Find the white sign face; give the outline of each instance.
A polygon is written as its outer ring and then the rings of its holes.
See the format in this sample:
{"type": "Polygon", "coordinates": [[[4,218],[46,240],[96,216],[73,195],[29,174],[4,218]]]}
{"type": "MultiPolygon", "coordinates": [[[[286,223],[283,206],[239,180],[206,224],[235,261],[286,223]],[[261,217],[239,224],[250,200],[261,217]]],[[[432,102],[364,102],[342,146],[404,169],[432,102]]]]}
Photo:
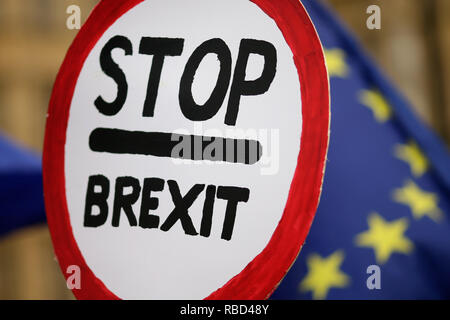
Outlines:
{"type": "Polygon", "coordinates": [[[63,270],[72,265],[81,267],[81,288],[73,293],[79,298],[107,298],[140,299],[266,298],[280,281],[298,254],[311,224],[319,199],[328,142],[329,116],[329,89],[322,49],[307,13],[299,2],[281,0],[273,7],[268,0],[125,0],[121,2],[101,1],[78,35],[68,53],[58,76],[50,103],[44,151],[44,183],[48,221],[58,259],[63,270]]]}

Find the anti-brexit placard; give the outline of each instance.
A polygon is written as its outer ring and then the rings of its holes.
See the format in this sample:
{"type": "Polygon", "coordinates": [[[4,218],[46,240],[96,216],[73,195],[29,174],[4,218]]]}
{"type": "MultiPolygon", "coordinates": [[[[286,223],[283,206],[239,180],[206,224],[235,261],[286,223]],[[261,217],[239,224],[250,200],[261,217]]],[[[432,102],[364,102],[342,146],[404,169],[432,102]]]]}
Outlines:
{"type": "Polygon", "coordinates": [[[72,291],[79,298],[168,299],[266,299],[281,280],[299,253],[313,219],[320,195],[329,135],[329,86],[322,48],[310,19],[300,1],[236,0],[128,0],[124,1],[100,1],[69,49],[56,80],[49,108],[44,151],[44,181],[47,216],[57,257],[64,274],[69,266],[79,266],[82,285],[72,291]]]}

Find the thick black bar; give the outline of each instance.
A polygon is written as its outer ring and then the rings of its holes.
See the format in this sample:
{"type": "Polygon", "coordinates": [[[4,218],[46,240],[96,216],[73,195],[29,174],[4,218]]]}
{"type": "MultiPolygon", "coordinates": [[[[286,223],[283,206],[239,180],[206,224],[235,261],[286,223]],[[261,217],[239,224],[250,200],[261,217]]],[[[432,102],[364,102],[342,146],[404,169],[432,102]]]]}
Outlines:
{"type": "Polygon", "coordinates": [[[185,135],[172,133],[154,132],[130,131],[106,128],[96,128],[91,132],[89,140],[89,145],[92,151],[119,154],[132,154],[185,159],[194,160],[201,160],[220,161],[250,165],[257,163],[261,159],[262,153],[262,147],[259,141],[244,139],[236,139],[217,137],[209,137],[194,135],[185,135]],[[192,147],[190,151],[185,153],[173,152],[174,148],[184,140],[189,138],[192,146],[196,143],[201,143],[201,154],[196,154],[196,148],[192,147]],[[212,143],[223,146],[223,150],[222,155],[215,155],[205,154],[205,148],[212,143]],[[238,153],[244,151],[244,156],[238,153]]]}

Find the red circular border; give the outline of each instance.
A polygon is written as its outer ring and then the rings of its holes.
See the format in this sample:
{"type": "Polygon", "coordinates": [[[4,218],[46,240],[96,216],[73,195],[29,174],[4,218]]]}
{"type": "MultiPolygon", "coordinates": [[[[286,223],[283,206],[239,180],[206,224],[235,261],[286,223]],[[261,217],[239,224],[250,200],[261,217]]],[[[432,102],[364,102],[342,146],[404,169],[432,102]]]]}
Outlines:
{"type": "MultiPolygon", "coordinates": [[[[298,71],[301,90],[303,123],[300,152],[296,169],[290,189],[286,206],[279,224],[265,249],[256,257],[237,275],[220,288],[205,299],[267,299],[285,275],[300,251],[313,220],[318,204],[322,186],[329,136],[329,82],[322,47],[310,18],[299,0],[251,0],[276,22],[293,53],[294,61],[298,71]]],[[[81,272],[81,290],[74,289],[72,293],[79,299],[119,299],[95,275],[86,263],[77,245],[73,235],[66,201],[64,168],[66,133],[71,102],[78,77],[89,53],[103,34],[119,17],[144,0],[102,1],[96,7],[80,31],[69,49],[56,79],[49,107],[45,137],[43,159],[43,170],[46,212],[55,252],[64,275],[67,279],[66,269],[70,265],[79,265],[81,272]]]]}

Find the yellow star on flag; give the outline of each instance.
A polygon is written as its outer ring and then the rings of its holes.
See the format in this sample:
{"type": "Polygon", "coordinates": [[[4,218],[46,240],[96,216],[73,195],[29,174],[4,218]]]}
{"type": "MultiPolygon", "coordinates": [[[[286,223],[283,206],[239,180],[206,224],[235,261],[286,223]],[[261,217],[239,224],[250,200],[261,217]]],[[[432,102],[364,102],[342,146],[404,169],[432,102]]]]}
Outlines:
{"type": "Polygon", "coordinates": [[[419,177],[423,175],[427,171],[428,167],[428,160],[422,152],[414,141],[411,141],[406,144],[398,144],[395,148],[395,156],[401,160],[405,161],[410,167],[412,173],[415,177],[419,177]]]}
{"type": "Polygon", "coordinates": [[[344,51],[340,49],[324,49],[324,53],[328,71],[330,77],[334,76],[341,77],[346,77],[348,74],[348,67],[345,60],[346,55],[344,51]]]}
{"type": "Polygon", "coordinates": [[[350,279],[347,275],[340,270],[341,265],[344,259],[344,253],[341,251],[337,251],[325,258],[323,258],[317,254],[313,254],[308,257],[307,260],[308,273],[299,285],[299,290],[302,292],[307,292],[311,291],[313,299],[325,299],[329,291],[332,287],[341,288],[348,286],[350,279]]]}
{"type": "Polygon", "coordinates": [[[360,99],[361,103],[371,109],[374,115],[376,120],[383,123],[389,120],[392,115],[392,111],[391,107],[385,99],[381,94],[381,93],[375,90],[363,90],[360,95],[360,99]]]}
{"type": "Polygon", "coordinates": [[[391,222],[386,221],[378,213],[372,213],[368,218],[368,224],[369,228],[366,232],[361,233],[356,236],[356,244],[361,247],[366,247],[373,248],[375,252],[376,261],[381,264],[387,262],[391,255],[395,252],[407,254],[411,252],[413,248],[413,244],[404,234],[408,227],[408,223],[406,218],[402,218],[391,222]]]}
{"type": "Polygon", "coordinates": [[[406,182],[404,187],[395,190],[393,195],[395,201],[405,205],[409,206],[415,219],[419,219],[425,216],[427,216],[437,222],[442,219],[442,212],[438,206],[438,198],[436,194],[424,191],[417,185],[412,181],[410,180],[406,182]]]}

